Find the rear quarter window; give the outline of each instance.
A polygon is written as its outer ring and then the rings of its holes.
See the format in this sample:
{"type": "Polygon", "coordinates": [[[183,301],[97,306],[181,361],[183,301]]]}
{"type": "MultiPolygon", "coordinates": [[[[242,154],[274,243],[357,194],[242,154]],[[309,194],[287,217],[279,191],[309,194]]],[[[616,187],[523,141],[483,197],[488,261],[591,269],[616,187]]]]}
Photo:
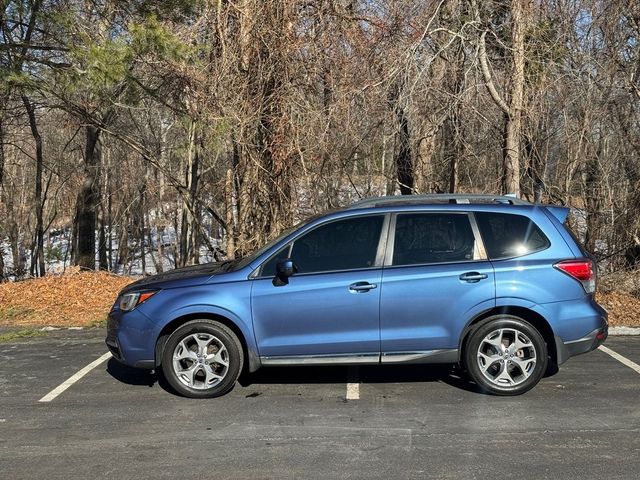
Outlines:
{"type": "Polygon", "coordinates": [[[476,212],[475,214],[489,259],[500,259],[517,257],[544,250],[550,246],[550,242],[539,227],[526,216],[514,214],[486,212],[476,212]]]}

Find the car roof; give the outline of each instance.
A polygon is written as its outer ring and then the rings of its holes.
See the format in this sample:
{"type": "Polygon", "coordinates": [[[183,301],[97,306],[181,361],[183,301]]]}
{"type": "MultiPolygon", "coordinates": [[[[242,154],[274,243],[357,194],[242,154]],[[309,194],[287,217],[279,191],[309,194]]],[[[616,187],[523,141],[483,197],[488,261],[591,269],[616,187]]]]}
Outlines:
{"type": "Polygon", "coordinates": [[[534,205],[529,202],[510,195],[465,194],[427,194],[425,195],[398,195],[367,198],[359,201],[345,208],[345,210],[368,208],[416,205],[447,204],[487,204],[510,205],[534,205]]]}

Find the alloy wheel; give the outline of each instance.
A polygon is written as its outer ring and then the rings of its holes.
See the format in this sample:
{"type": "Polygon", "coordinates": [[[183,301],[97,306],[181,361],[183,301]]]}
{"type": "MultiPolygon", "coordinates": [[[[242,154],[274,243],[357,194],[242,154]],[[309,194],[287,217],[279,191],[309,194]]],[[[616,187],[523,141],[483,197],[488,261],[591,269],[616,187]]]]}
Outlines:
{"type": "Polygon", "coordinates": [[[501,387],[512,387],[523,383],[532,375],[536,367],[537,357],[536,349],[529,337],[519,330],[514,328],[500,328],[492,331],[482,339],[479,345],[476,357],[478,366],[483,376],[494,385],[501,387]]]}
{"type": "Polygon", "coordinates": [[[229,370],[230,359],[227,349],[220,339],[209,333],[194,333],[186,336],[178,342],[173,352],[173,368],[176,376],[183,385],[198,390],[207,390],[220,384],[229,370]]]}

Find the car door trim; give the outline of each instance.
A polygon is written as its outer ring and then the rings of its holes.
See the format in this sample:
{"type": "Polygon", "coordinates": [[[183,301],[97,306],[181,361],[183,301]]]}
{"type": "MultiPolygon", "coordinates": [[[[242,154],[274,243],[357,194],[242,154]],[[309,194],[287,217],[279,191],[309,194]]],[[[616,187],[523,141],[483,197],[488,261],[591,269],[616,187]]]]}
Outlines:
{"type": "Polygon", "coordinates": [[[325,354],[317,355],[274,356],[261,356],[260,359],[263,366],[298,365],[338,365],[361,364],[376,364],[380,363],[380,353],[375,352],[373,353],[361,353],[342,355],[325,354]]]}
{"type": "Polygon", "coordinates": [[[435,350],[414,351],[406,352],[383,352],[381,358],[381,363],[385,364],[408,363],[420,364],[429,363],[454,363],[458,362],[458,349],[437,349],[435,350]]]}

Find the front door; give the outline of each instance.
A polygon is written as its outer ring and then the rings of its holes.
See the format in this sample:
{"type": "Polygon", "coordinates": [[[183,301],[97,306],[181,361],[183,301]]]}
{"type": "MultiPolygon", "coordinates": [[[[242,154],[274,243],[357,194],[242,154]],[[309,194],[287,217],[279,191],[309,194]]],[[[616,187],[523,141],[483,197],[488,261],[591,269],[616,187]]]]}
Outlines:
{"type": "Polygon", "coordinates": [[[379,245],[385,215],[368,215],[330,221],[302,234],[265,263],[259,276],[252,283],[252,309],[255,333],[259,351],[264,363],[286,363],[288,357],[299,363],[301,357],[308,357],[308,363],[348,363],[377,360],[380,350],[379,314],[382,271],[382,250],[379,245]],[[286,285],[275,286],[272,281],[277,260],[290,257],[298,269],[286,285]]]}

